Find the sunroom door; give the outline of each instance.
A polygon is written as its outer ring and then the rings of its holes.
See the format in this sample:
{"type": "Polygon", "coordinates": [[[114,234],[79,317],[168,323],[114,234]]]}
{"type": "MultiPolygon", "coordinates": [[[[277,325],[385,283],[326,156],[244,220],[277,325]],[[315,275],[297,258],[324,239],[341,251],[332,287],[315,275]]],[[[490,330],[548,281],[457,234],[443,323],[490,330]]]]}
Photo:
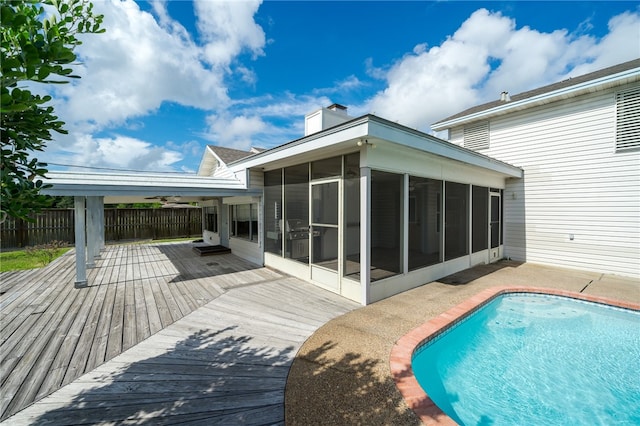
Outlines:
{"type": "Polygon", "coordinates": [[[312,280],[335,290],[339,290],[340,248],[340,222],[339,218],[340,180],[331,180],[311,184],[310,210],[311,214],[310,238],[311,274],[312,280]]]}
{"type": "Polygon", "coordinates": [[[499,251],[501,232],[501,214],[500,201],[501,199],[500,194],[495,193],[491,193],[490,198],[490,262],[497,261],[500,257],[499,251]]]}

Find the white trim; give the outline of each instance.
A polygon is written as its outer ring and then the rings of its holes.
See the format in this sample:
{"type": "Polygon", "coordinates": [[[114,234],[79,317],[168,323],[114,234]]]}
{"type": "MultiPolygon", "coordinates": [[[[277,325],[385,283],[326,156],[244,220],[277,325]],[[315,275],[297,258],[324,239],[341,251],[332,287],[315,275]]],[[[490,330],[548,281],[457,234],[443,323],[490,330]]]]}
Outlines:
{"type": "Polygon", "coordinates": [[[261,198],[262,197],[240,196],[236,196],[232,197],[226,197],[222,199],[223,204],[228,205],[251,204],[259,203],[261,198]]]}
{"type": "Polygon", "coordinates": [[[360,167],[360,220],[361,224],[360,233],[360,274],[361,298],[360,303],[367,306],[371,301],[371,263],[370,251],[371,239],[371,224],[370,220],[371,198],[371,168],[367,167],[360,167]]]}
{"type": "Polygon", "coordinates": [[[357,142],[362,139],[370,140],[372,146],[382,143],[411,148],[425,154],[432,154],[468,164],[502,174],[508,177],[522,177],[523,171],[519,168],[502,162],[435,137],[383,119],[372,115],[368,115],[350,121],[344,124],[277,147],[245,159],[241,159],[229,166],[236,173],[242,169],[271,167],[278,168],[306,162],[318,158],[324,158],[354,151],[357,147],[357,142]]]}
{"type": "Polygon", "coordinates": [[[86,200],[84,196],[76,196],[74,199],[74,220],[75,242],[76,273],[75,288],[88,286],[86,267],[86,250],[85,227],[85,204],[86,200]]]}
{"type": "Polygon", "coordinates": [[[60,172],[52,171],[48,173],[44,182],[53,186],[43,190],[42,194],[58,196],[79,196],[136,197],[154,196],[207,197],[230,195],[259,195],[261,190],[248,190],[245,184],[236,179],[224,178],[216,178],[193,175],[146,173],[114,174],[104,173],[60,172]]]}

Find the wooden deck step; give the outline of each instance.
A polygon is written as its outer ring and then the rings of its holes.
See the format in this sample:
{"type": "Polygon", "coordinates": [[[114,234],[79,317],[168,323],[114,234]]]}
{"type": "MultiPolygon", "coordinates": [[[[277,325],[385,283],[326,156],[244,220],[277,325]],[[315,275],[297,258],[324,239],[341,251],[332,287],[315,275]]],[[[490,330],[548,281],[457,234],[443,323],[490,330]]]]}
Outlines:
{"type": "Polygon", "coordinates": [[[220,245],[201,245],[193,247],[193,251],[200,256],[207,256],[216,255],[227,254],[231,253],[231,249],[220,245]]]}

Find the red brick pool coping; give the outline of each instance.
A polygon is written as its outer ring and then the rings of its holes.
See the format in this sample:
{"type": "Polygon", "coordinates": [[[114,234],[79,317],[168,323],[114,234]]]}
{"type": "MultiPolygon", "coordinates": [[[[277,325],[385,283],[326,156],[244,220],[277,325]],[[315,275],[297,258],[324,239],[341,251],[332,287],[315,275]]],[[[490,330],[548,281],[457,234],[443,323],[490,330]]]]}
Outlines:
{"type": "Polygon", "coordinates": [[[457,425],[454,421],[435,405],[416,380],[411,367],[411,361],[414,350],[424,342],[438,335],[470,313],[478,309],[499,295],[511,293],[536,293],[563,296],[635,310],[640,310],[640,304],[632,303],[619,300],[548,288],[526,287],[494,287],[483,291],[425,323],[412,330],[397,341],[392,349],[390,357],[390,370],[396,385],[409,407],[416,413],[425,425],[457,425]]]}

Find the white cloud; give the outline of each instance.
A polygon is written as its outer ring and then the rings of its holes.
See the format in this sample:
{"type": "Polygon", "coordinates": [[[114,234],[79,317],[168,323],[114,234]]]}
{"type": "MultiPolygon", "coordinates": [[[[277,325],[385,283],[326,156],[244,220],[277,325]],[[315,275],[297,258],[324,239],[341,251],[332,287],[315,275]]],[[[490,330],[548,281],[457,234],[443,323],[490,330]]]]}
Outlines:
{"type": "MultiPolygon", "coordinates": [[[[82,35],[83,44],[76,49],[80,62],[73,71],[83,78],[70,84],[55,87],[56,110],[72,137],[58,137],[48,148],[47,157],[69,157],[68,151],[75,151],[68,163],[79,161],[83,164],[154,169],[166,169],[180,158],[179,153],[170,149],[159,148],[148,142],[120,137],[94,139],[89,135],[98,131],[121,126],[141,126],[139,119],[157,111],[163,103],[170,102],[207,111],[226,110],[230,103],[225,79],[233,73],[234,59],[246,51],[254,57],[261,55],[265,40],[263,30],[252,20],[260,2],[236,2],[198,1],[193,4],[196,22],[201,33],[200,42],[196,41],[183,26],[169,15],[166,1],[156,1],[152,3],[153,14],[142,10],[134,0],[107,0],[94,2],[94,12],[104,15],[103,28],[107,31],[97,35],[82,35]],[[113,154],[105,156],[101,150],[113,154]],[[128,158],[137,158],[137,163],[128,158]]],[[[254,84],[256,77],[252,70],[239,63],[236,71],[245,83],[254,84]]]]}
{"type": "Polygon", "coordinates": [[[585,46],[585,50],[583,54],[586,58],[592,60],[576,66],[570,74],[574,76],[583,74],[640,57],[640,13],[625,12],[610,19],[608,24],[609,32],[601,41],[585,46]]]}
{"type": "Polygon", "coordinates": [[[636,13],[625,13],[612,18],[609,23],[609,33],[601,39],[589,36],[572,34],[565,30],[544,33],[528,27],[517,28],[515,20],[501,14],[481,9],[473,13],[456,32],[440,45],[429,48],[423,44],[417,45],[413,52],[407,54],[387,70],[373,68],[371,60],[367,64],[369,74],[379,77],[383,74],[388,86],[365,103],[366,109],[378,115],[427,131],[431,123],[478,103],[495,100],[504,89],[513,94],[565,79],[571,75],[578,75],[636,58],[640,49],[640,15],[636,13]]]}
{"type": "Polygon", "coordinates": [[[73,85],[61,86],[60,91],[68,101],[59,109],[68,122],[90,122],[97,128],[122,123],[128,118],[147,114],[159,108],[162,103],[167,101],[205,109],[229,102],[222,74],[207,68],[201,63],[201,50],[193,41],[181,25],[166,16],[160,20],[166,24],[162,27],[151,14],[141,10],[134,1],[97,1],[95,7],[98,13],[104,13],[104,34],[83,36],[84,44],[77,49],[83,65],[77,69],[83,78],[73,85]]]}
{"type": "MultiPolygon", "coordinates": [[[[297,95],[287,92],[279,96],[269,95],[235,101],[228,110],[207,116],[208,132],[200,136],[218,145],[244,150],[253,147],[270,148],[304,136],[304,116],[322,107],[328,107],[333,101],[325,96],[297,95]]],[[[346,79],[347,85],[352,80],[346,79]]]]}
{"type": "MultiPolygon", "coordinates": [[[[344,96],[345,92],[356,90],[367,84],[363,82],[354,75],[350,75],[344,79],[335,83],[333,87],[322,88],[318,88],[313,91],[314,94],[319,95],[323,94],[326,95],[338,94],[344,96]]],[[[328,106],[327,104],[322,106],[328,106]]]]}
{"type": "Polygon", "coordinates": [[[88,134],[78,134],[62,147],[58,140],[49,145],[53,150],[40,157],[42,161],[58,164],[84,167],[89,171],[95,171],[101,168],[107,168],[125,170],[167,171],[174,170],[174,164],[183,159],[183,154],[175,149],[175,145],[168,145],[167,147],[155,146],[147,142],[137,139],[120,135],[116,135],[112,137],[96,138],[88,134]]]}
{"type": "Polygon", "coordinates": [[[196,0],[194,4],[198,20],[198,29],[206,43],[204,50],[204,56],[207,62],[217,67],[228,67],[235,57],[247,49],[255,57],[263,55],[263,48],[265,44],[265,34],[261,27],[252,20],[260,5],[261,1],[224,1],[196,0]]]}
{"type": "Polygon", "coordinates": [[[209,138],[216,141],[219,145],[238,149],[247,150],[252,146],[252,139],[254,135],[265,131],[268,126],[259,116],[230,116],[226,114],[208,116],[207,121],[210,127],[210,133],[209,138]]]}

